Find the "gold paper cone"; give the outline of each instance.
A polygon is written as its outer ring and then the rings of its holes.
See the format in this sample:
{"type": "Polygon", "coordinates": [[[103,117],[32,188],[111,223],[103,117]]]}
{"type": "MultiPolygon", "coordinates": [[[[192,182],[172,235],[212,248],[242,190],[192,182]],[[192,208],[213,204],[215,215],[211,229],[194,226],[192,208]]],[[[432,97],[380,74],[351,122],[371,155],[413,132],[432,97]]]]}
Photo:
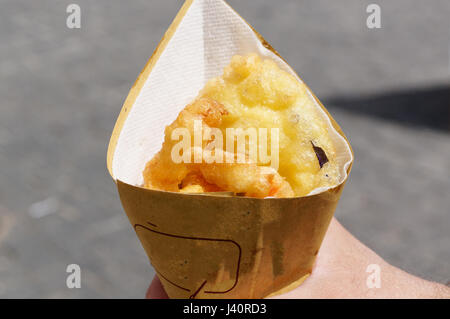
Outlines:
{"type": "Polygon", "coordinates": [[[329,123],[337,145],[338,157],[343,176],[340,184],[330,189],[316,191],[305,197],[277,199],[273,198],[257,199],[253,198],[206,195],[193,195],[149,190],[138,186],[142,183],[142,171],[146,163],[161,146],[164,128],[175,118],[184,105],[194,98],[209,78],[219,74],[234,54],[254,52],[273,59],[287,71],[294,73],[263,38],[259,35],[222,0],[187,0],[131,90],[117,121],[110,141],[107,160],[108,168],[117,185],[122,204],[166,291],[171,298],[261,298],[294,288],[301,283],[312,270],[313,264],[351,168],[353,156],[349,143],[339,127],[315,96],[311,92],[311,97],[317,101],[317,106],[329,123]],[[191,80],[181,87],[176,81],[185,77],[191,80]],[[178,65],[185,66],[176,71],[178,65]],[[222,19],[217,23],[216,16],[222,19]]]}

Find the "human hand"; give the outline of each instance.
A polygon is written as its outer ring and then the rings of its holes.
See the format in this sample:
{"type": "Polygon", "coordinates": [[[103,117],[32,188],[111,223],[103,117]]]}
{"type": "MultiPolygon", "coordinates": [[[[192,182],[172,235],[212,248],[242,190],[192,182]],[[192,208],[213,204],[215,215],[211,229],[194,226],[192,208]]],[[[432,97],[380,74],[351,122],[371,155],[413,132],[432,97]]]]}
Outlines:
{"type": "MultiPolygon", "coordinates": [[[[273,297],[280,299],[323,298],[450,298],[450,288],[443,285],[427,281],[411,275],[387,263],[374,252],[351,235],[334,217],[331,222],[319,252],[312,274],[297,288],[289,292],[273,297]],[[370,288],[367,284],[367,279],[370,274],[366,272],[368,265],[377,265],[380,270],[380,288],[370,288]]],[[[168,298],[159,279],[155,276],[146,294],[146,298],[153,299],[164,299],[168,298]]]]}

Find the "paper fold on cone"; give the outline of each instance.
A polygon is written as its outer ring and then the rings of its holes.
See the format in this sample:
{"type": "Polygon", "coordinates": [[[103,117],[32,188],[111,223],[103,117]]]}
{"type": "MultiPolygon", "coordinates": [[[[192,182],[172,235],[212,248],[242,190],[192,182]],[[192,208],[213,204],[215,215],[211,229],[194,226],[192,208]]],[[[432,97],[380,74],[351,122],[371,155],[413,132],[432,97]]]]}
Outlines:
{"type": "Polygon", "coordinates": [[[287,287],[309,274],[351,168],[353,156],[349,143],[339,127],[316,97],[309,91],[325,121],[329,124],[329,132],[336,147],[341,179],[335,187],[316,189],[306,197],[277,199],[271,198],[261,199],[207,195],[193,195],[156,191],[142,188],[142,172],[146,163],[161,147],[164,137],[164,128],[173,121],[184,107],[194,99],[209,79],[220,75],[233,55],[253,53],[273,60],[284,70],[300,79],[284,60],[235,12],[223,0],[187,0],[126,98],[112,135],[107,156],[108,170],[117,184],[122,204],[166,291],[171,298],[262,298],[287,287]]]}

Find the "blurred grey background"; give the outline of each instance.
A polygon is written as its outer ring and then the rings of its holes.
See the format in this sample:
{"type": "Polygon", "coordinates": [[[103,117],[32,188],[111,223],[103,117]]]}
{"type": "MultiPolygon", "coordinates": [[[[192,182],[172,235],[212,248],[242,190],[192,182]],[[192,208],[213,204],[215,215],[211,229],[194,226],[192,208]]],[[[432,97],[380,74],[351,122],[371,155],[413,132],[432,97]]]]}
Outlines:
{"type": "MultiPolygon", "coordinates": [[[[107,145],[117,116],[130,88],[183,2],[172,0],[0,0],[0,298],[80,298],[142,297],[154,273],[121,207],[114,183],[108,175],[105,162],[107,145]],[[66,284],[66,266],[73,263],[80,264],[82,272],[82,289],[67,289],[66,284]],[[79,3],[82,12],[81,29],[68,29],[66,8],[69,3],[79,3]]],[[[339,220],[358,238],[391,263],[421,277],[445,283],[450,279],[450,107],[449,74],[450,2],[446,0],[372,0],[288,0],[233,0],[229,3],[278,50],[323,101],[349,137],[355,152],[356,162],[336,213],[339,220]],[[382,10],[382,29],[366,28],[366,8],[369,3],[378,3],[382,10]]]]}

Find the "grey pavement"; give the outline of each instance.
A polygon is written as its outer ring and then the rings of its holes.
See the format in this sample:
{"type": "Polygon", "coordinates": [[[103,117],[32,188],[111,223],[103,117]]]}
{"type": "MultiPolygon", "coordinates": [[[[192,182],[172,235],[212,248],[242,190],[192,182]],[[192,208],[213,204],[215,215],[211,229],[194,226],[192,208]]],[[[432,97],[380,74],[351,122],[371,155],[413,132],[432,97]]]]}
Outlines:
{"type": "MultiPolygon", "coordinates": [[[[105,161],[107,144],[116,118],[128,91],[181,5],[181,1],[157,0],[70,0],[0,0],[0,298],[115,298],[142,298],[154,273],[140,244],[121,207],[114,184],[107,173],[105,161]],[[82,26],[80,30],[70,30],[65,25],[67,4],[76,2],[82,8],[82,26]],[[82,289],[66,288],[66,266],[73,263],[80,264],[82,271],[82,289]]],[[[449,73],[450,3],[446,0],[398,0],[394,1],[326,0],[290,1],[234,0],[229,3],[256,28],[286,59],[328,107],[349,138],[354,149],[356,162],[336,213],[339,220],[358,238],[391,263],[426,279],[444,282],[450,281],[450,124],[449,73]],[[365,27],[366,5],[376,1],[382,8],[382,30],[370,30],[365,27]],[[411,118],[410,111],[419,114],[411,118]]]]}

